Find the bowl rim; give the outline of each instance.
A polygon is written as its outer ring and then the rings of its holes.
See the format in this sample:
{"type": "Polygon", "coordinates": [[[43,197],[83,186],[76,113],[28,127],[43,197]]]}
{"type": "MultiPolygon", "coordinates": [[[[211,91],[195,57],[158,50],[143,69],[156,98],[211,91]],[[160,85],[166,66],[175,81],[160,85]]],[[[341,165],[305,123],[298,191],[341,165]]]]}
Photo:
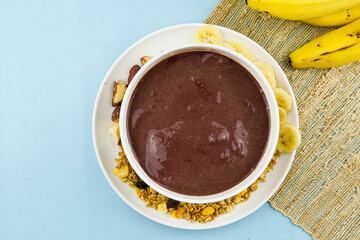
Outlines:
{"type": "Polygon", "coordinates": [[[141,179],[147,183],[152,188],[156,191],[165,196],[179,201],[190,203],[209,203],[219,201],[234,196],[244,190],[257,180],[265,170],[271,160],[277,144],[280,125],[277,102],[269,83],[259,69],[250,61],[240,54],[232,50],[226,48],[222,46],[204,43],[191,43],[167,49],[154,57],[150,60],[137,72],[129,85],[122,101],[122,106],[120,112],[119,120],[120,136],[124,152],[130,164],[141,179]],[[210,195],[201,196],[187,195],[172,191],[162,186],[149,177],[137,160],[131,146],[128,135],[128,110],[130,101],[135,89],[142,78],[150,69],[166,58],[185,52],[190,52],[192,51],[205,51],[218,53],[235,61],[241,65],[251,73],[262,90],[269,107],[270,125],[267,144],[260,160],[254,170],[242,181],[233,187],[222,192],[210,195]]]}

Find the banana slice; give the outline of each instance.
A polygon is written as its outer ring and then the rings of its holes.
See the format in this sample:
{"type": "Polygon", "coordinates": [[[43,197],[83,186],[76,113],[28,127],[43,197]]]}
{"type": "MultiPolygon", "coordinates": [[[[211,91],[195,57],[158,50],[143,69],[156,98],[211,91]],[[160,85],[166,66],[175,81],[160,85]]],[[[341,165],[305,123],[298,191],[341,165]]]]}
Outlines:
{"type": "Polygon", "coordinates": [[[254,61],[255,66],[261,71],[268,81],[272,89],[275,89],[276,87],[276,85],[275,72],[273,68],[270,64],[263,62],[256,61],[255,63],[254,61]]]}
{"type": "Polygon", "coordinates": [[[279,107],[278,108],[279,110],[280,124],[284,124],[287,123],[287,114],[285,110],[283,108],[279,107]]]}
{"type": "Polygon", "coordinates": [[[273,89],[273,90],[279,107],[283,108],[286,112],[289,112],[291,110],[292,106],[292,99],[290,95],[284,90],[280,88],[277,88],[273,89]]]}
{"type": "Polygon", "coordinates": [[[282,124],[280,127],[279,137],[277,145],[277,150],[282,153],[290,153],[294,151],[300,144],[301,142],[301,138],[299,130],[293,125],[291,124],[282,124]]]}
{"type": "Polygon", "coordinates": [[[222,35],[220,30],[214,26],[212,25],[204,25],[196,30],[194,34],[194,41],[198,43],[205,43],[216,44],[220,44],[222,40],[222,35]]]}
{"type": "Polygon", "coordinates": [[[234,51],[236,51],[235,47],[230,44],[226,42],[221,42],[217,45],[220,45],[234,51]]]}
{"type": "Polygon", "coordinates": [[[120,143],[120,139],[119,126],[119,121],[117,120],[108,130],[108,131],[112,138],[113,142],[117,145],[120,143]]]}
{"type": "Polygon", "coordinates": [[[227,44],[235,48],[235,51],[242,55],[252,62],[255,62],[256,60],[256,58],[252,51],[244,46],[243,45],[241,42],[234,40],[231,40],[227,41],[223,44],[227,44]]]}

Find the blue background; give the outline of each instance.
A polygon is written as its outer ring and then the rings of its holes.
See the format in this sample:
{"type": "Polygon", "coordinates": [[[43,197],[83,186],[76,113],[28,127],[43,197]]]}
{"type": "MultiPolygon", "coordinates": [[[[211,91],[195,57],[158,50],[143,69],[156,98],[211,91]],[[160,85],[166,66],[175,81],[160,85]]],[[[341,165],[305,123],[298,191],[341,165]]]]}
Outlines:
{"type": "Polygon", "coordinates": [[[204,231],[189,231],[170,228],[148,220],[126,205],[111,188],[100,170],[93,148],[91,129],[92,110],[100,83],[111,65],[119,55],[135,41],[157,29],[176,24],[196,22],[203,22],[217,4],[218,0],[155,1],[77,0],[46,1],[42,0],[1,0],[0,5],[0,191],[0,239],[122,239],[126,237],[132,239],[179,239],[183,238],[204,239],[310,239],[309,235],[267,204],[245,219],[225,227],[204,231]]]}

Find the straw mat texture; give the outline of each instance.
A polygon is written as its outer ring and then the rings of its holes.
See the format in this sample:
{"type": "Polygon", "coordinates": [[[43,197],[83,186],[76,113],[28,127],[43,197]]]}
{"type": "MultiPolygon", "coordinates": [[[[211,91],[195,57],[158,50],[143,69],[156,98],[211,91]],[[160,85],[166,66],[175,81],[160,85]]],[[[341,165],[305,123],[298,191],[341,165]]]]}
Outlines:
{"type": "Polygon", "coordinates": [[[257,12],[247,7],[243,1],[231,0],[222,0],[208,18],[205,23],[223,26],[239,32],[247,36],[259,44],[265,49],[277,60],[287,76],[295,94],[299,110],[300,130],[302,137],[302,144],[298,150],[292,167],[286,179],[280,188],[270,200],[271,205],[288,217],[296,224],[302,227],[311,234],[314,239],[360,239],[360,114],[360,62],[329,69],[315,69],[295,70],[290,67],[288,57],[289,53],[311,40],[331,30],[330,28],[315,27],[295,21],[289,21],[275,18],[257,12]]]}

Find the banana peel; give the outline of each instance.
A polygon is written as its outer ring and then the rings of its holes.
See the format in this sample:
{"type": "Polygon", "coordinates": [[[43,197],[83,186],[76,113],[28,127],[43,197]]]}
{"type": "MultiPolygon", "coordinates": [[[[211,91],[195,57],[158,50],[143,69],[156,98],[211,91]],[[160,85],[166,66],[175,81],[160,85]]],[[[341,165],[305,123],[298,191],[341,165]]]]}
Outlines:
{"type": "Polygon", "coordinates": [[[359,19],[345,26],[332,31],[317,38],[301,47],[290,54],[290,63],[293,68],[306,68],[310,67],[319,68],[328,68],[337,66],[360,60],[360,19],[359,19]]]}

